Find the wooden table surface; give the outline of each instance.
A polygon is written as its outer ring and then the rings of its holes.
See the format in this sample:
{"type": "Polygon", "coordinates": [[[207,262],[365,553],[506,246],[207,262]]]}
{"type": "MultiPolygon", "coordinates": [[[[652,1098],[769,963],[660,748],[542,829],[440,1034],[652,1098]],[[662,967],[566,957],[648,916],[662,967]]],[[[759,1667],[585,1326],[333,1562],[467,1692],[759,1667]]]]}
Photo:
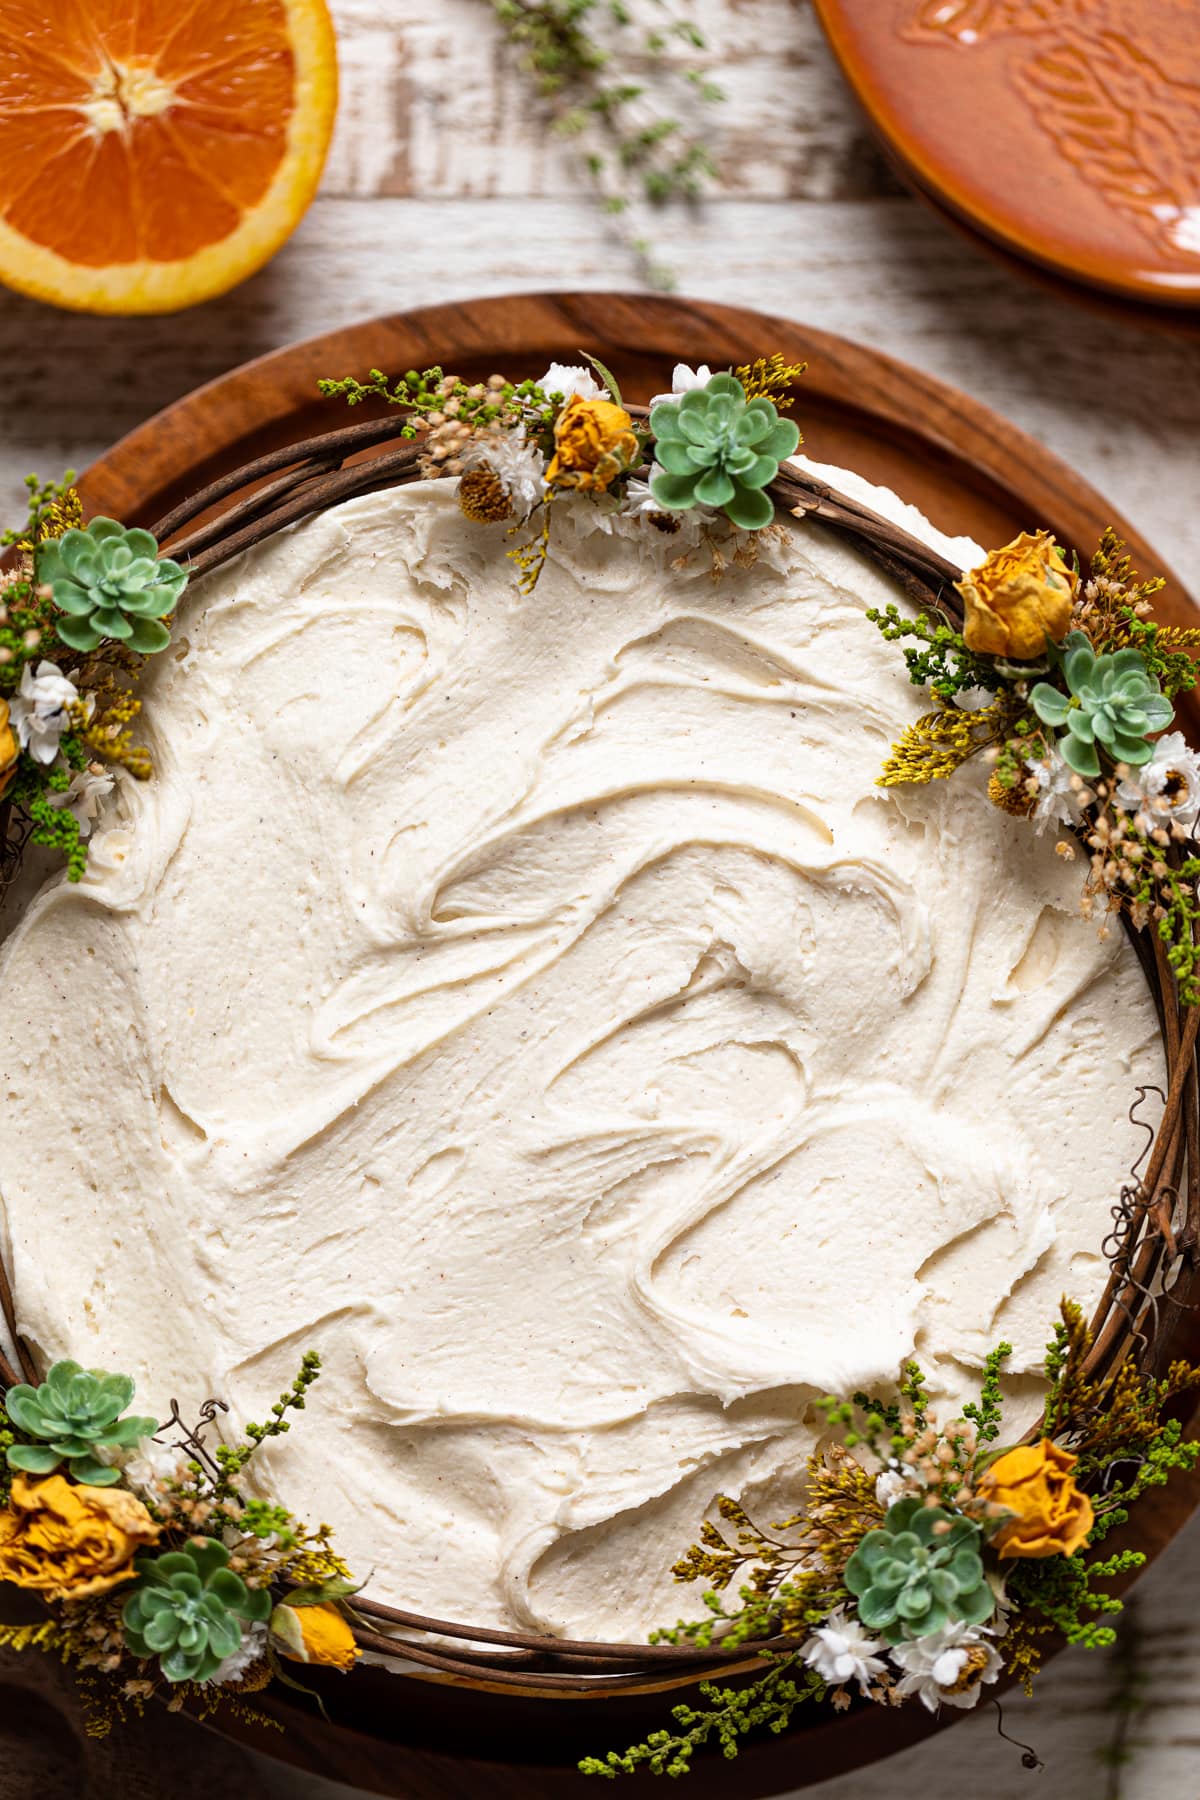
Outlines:
{"type": "MultiPolygon", "coordinates": [[[[730,97],[713,115],[724,186],[698,213],[671,212],[650,225],[656,253],[673,267],[680,292],[779,312],[880,346],[977,396],[1038,436],[1108,494],[1194,589],[1200,591],[1200,338],[1066,303],[1000,268],[903,191],[876,153],[802,0],[667,0],[672,13],[691,12],[709,35],[709,60],[730,97]]],[[[550,288],[613,288],[633,283],[627,254],[581,194],[570,146],[545,132],[482,0],[331,0],[340,42],[342,98],[337,135],[320,195],[292,241],[264,272],[227,297],[175,318],[127,321],[60,314],[0,291],[0,362],[7,380],[0,471],[5,517],[17,512],[23,475],[78,466],[171,399],[255,354],[367,315],[468,296],[550,288]]],[[[1041,1776],[1023,1771],[1018,1752],[998,1740],[991,1708],[876,1769],[807,1791],[808,1800],[947,1800],[975,1790],[994,1800],[1050,1793],[1059,1800],[1197,1800],[1200,1783],[1200,1520],[1146,1578],[1117,1653],[1063,1656],[1045,1679],[1037,1705],[1008,1704],[1005,1728],[1034,1743],[1048,1766],[1041,1776]],[[1127,1759],[1114,1771],[1099,1756],[1124,1728],[1127,1759]]],[[[350,1792],[256,1759],[257,1781],[272,1800],[341,1800],[350,1792]]],[[[244,1782],[244,1758],[229,1751],[229,1786],[244,1782]]],[[[194,1727],[170,1720],[185,1760],[194,1727]]],[[[654,0],[632,0],[647,21],[661,17],[654,0]]],[[[26,1793],[0,1771],[0,1797],[26,1793]]],[[[170,1773],[163,1773],[163,1800],[179,1792],[170,1773]]]]}

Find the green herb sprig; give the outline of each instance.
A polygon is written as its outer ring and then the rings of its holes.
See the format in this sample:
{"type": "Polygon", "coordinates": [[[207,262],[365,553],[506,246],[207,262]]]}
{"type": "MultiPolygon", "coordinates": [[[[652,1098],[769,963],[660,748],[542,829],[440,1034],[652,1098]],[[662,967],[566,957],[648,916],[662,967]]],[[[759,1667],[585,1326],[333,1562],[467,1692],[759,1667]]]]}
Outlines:
{"type": "Polygon", "coordinates": [[[648,237],[626,221],[639,200],[654,207],[698,200],[718,176],[704,116],[725,94],[698,62],[676,63],[675,46],[702,53],[707,47],[703,34],[691,19],[677,19],[647,28],[639,26],[625,0],[488,0],[556,135],[574,145],[598,206],[612,223],[646,284],[663,289],[674,287],[674,273],[656,257],[648,237]],[[700,114],[690,126],[674,112],[674,98],[680,111],[700,114]]]}
{"type": "Polygon", "coordinates": [[[449,386],[443,368],[434,366],[421,371],[410,370],[391,381],[381,369],[370,369],[366,383],[352,377],[319,379],[317,386],[323,397],[342,398],[351,407],[373,398],[411,411],[414,420],[402,426],[399,435],[410,440],[421,435],[422,427],[416,421],[432,414],[451,413],[474,429],[524,424],[532,437],[549,432],[559,409],[537,384],[529,379],[518,383],[505,382],[495,388],[486,383],[469,384],[456,377],[449,386]]]}
{"type": "Polygon", "coordinates": [[[238,1446],[218,1445],[214,1454],[221,1471],[221,1477],[215,1485],[215,1492],[222,1498],[236,1497],[236,1480],[264,1442],[287,1433],[290,1429],[290,1422],[286,1416],[289,1411],[305,1410],[307,1389],[318,1379],[322,1360],[317,1352],[309,1351],[303,1355],[300,1368],[290,1387],[280,1394],[278,1401],[271,1407],[269,1420],[264,1424],[249,1422],[245,1428],[245,1441],[238,1446]]]}

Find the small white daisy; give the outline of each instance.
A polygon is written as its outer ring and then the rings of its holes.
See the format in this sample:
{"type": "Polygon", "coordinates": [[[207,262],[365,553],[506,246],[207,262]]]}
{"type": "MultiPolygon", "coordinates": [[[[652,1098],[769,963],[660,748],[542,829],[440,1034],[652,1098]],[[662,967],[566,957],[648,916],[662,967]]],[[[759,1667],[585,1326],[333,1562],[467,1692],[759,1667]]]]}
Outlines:
{"type": "Polygon", "coordinates": [[[1173,817],[1193,819],[1200,808],[1200,757],[1190,749],[1182,733],[1175,731],[1165,735],[1154,744],[1152,757],[1148,762],[1135,768],[1126,766],[1126,774],[1117,787],[1117,795],[1124,809],[1134,813],[1144,810],[1152,822],[1173,817]]]}
{"type": "Polygon", "coordinates": [[[995,1682],[1001,1670],[1001,1658],[979,1629],[958,1621],[920,1638],[894,1645],[890,1652],[893,1663],[903,1672],[895,1691],[903,1698],[918,1696],[929,1711],[936,1712],[942,1703],[962,1710],[976,1706],[983,1685],[995,1682]]]}

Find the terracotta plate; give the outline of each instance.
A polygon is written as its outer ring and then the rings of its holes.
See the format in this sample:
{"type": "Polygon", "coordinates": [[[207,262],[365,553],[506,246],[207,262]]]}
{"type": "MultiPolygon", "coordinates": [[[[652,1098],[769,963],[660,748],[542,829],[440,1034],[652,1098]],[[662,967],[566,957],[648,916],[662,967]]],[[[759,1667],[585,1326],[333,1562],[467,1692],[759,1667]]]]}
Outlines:
{"type": "MultiPolygon", "coordinates": [[[[809,360],[797,411],[809,453],[895,487],[945,530],[998,546],[1024,527],[1050,525],[1061,540],[1086,554],[1107,522],[1124,531],[1142,568],[1161,569],[1161,561],[1098,494],[1040,445],[983,407],[919,372],[835,336],[749,311],[660,297],[564,293],[449,305],[367,322],[252,362],[190,395],[130,435],[92,467],[81,482],[89,509],[147,523],[192,490],[261,451],[340,421],[341,411],[316,395],[317,376],[441,364],[467,376],[538,373],[552,360],[573,361],[583,346],[614,369],[631,398],[644,400],[667,385],[674,360],[730,366],[779,349],[789,361],[809,360]]],[[[243,1725],[230,1728],[279,1757],[404,1800],[552,1800],[594,1792],[594,1783],[572,1772],[578,1755],[624,1744],[659,1724],[673,1697],[664,1693],[567,1701],[538,1699],[410,1679],[363,1667],[350,1680],[307,1669],[304,1678],[324,1694],[332,1725],[283,1689],[253,1699],[286,1724],[286,1736],[243,1725]]],[[[702,1760],[686,1784],[691,1800],[746,1800],[806,1785],[891,1752],[937,1729],[921,1708],[868,1708],[844,1717],[799,1718],[796,1733],[749,1747],[732,1771],[720,1758],[702,1760]]],[[[1139,1544],[1153,1554],[1171,1537],[1200,1497],[1200,1480],[1153,1493],[1139,1510],[1139,1544]]],[[[1161,610],[1178,623],[1194,617],[1191,601],[1172,579],[1161,610]]]]}
{"type": "Polygon", "coordinates": [[[1176,307],[1200,306],[1200,8],[1194,0],[815,0],[817,12],[848,80],[903,172],[938,202],[1020,256],[1108,291],[1176,307]]]}

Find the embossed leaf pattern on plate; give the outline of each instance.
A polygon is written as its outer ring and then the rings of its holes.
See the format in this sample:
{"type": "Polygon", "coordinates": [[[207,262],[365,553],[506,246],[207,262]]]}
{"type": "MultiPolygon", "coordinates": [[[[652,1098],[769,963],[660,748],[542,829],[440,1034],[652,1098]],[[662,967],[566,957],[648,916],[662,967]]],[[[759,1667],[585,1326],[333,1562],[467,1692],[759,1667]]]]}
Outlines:
{"type": "Polygon", "coordinates": [[[904,28],[903,36],[919,41],[933,39],[969,45],[1002,33],[1032,35],[1058,29],[1075,19],[1082,18],[1092,5],[1092,0],[921,0],[910,23],[904,28]]]}
{"type": "Polygon", "coordinates": [[[1128,41],[1113,36],[1089,47],[1063,42],[1016,69],[1014,80],[1036,118],[1077,172],[1112,205],[1128,215],[1166,251],[1200,256],[1200,88],[1170,79],[1128,41]]]}
{"type": "Polygon", "coordinates": [[[1200,31],[1197,24],[1199,0],[1165,0],[1168,31],[1159,19],[1155,34],[1159,57],[1170,44],[1172,67],[1169,73],[1145,45],[1150,18],[1140,0],[921,0],[901,34],[910,41],[968,48],[1003,35],[1037,39],[1036,49],[1013,65],[1010,79],[1035,120],[1084,181],[1135,223],[1165,254],[1200,257],[1200,31]]]}

